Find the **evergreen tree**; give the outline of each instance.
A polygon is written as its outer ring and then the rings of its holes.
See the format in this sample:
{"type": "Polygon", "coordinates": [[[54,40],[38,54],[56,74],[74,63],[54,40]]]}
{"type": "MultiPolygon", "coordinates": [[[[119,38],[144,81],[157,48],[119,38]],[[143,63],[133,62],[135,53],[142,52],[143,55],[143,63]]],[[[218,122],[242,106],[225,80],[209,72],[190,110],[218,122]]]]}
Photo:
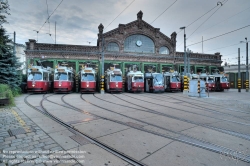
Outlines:
{"type": "Polygon", "coordinates": [[[0,26],[1,24],[0,31],[0,84],[7,84],[13,89],[17,89],[19,86],[21,82],[20,77],[18,70],[21,66],[21,64],[18,60],[14,53],[14,47],[10,45],[12,41],[10,40],[8,34],[7,36],[6,31],[2,26],[2,24],[7,22],[6,20],[6,16],[3,14],[9,14],[8,11],[9,7],[8,6],[7,1],[5,2],[0,2],[0,26]]]}

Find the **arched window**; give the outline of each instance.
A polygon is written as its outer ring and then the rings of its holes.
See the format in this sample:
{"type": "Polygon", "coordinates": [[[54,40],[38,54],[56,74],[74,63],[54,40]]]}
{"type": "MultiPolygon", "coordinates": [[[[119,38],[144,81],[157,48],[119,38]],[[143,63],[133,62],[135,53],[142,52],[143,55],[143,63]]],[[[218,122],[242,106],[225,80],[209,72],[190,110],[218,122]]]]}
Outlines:
{"type": "Polygon", "coordinates": [[[131,35],[125,39],[124,48],[124,52],[130,52],[151,53],[155,53],[155,46],[153,40],[148,37],[144,35],[131,35]]]}
{"type": "Polygon", "coordinates": [[[159,50],[159,54],[169,54],[169,49],[168,48],[164,46],[165,47],[161,47],[159,50]]]}
{"type": "Polygon", "coordinates": [[[114,42],[110,42],[107,47],[107,51],[114,52],[119,52],[119,48],[118,44],[114,42]]]}

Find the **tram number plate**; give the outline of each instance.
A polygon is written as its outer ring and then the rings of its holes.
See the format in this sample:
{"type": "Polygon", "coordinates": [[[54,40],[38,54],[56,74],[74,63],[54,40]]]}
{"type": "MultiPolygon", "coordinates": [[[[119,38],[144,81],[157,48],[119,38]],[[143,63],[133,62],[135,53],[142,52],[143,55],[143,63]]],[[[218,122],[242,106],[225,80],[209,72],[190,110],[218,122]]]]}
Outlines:
{"type": "Polygon", "coordinates": [[[84,70],[84,72],[93,72],[90,70],[84,70]]]}

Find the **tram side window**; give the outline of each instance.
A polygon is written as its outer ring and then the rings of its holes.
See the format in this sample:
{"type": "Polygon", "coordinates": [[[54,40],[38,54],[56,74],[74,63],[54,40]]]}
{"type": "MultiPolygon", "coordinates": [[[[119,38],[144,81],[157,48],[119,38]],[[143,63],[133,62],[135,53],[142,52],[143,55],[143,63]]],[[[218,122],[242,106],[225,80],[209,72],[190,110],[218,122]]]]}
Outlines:
{"type": "Polygon", "coordinates": [[[71,81],[72,81],[72,73],[68,73],[68,80],[71,81]]]}
{"type": "Polygon", "coordinates": [[[214,78],[213,77],[209,77],[208,80],[208,82],[213,83],[214,82],[214,78]]]}
{"type": "Polygon", "coordinates": [[[67,80],[67,73],[56,73],[55,76],[55,80],[67,80]]]}
{"type": "Polygon", "coordinates": [[[38,72],[31,72],[33,73],[29,73],[28,80],[42,80],[42,73],[38,72]]]}
{"type": "Polygon", "coordinates": [[[121,75],[111,75],[111,81],[122,81],[122,79],[121,75]]]}
{"type": "Polygon", "coordinates": [[[155,77],[154,81],[154,85],[161,85],[163,81],[163,79],[162,75],[155,75],[154,79],[155,77]]]}
{"type": "Polygon", "coordinates": [[[44,81],[48,81],[48,74],[49,73],[45,72],[43,74],[43,79],[44,81]]]}
{"type": "Polygon", "coordinates": [[[94,81],[95,79],[93,74],[88,74],[86,73],[82,75],[82,81],[94,81]]]}
{"type": "Polygon", "coordinates": [[[143,78],[141,77],[134,77],[134,82],[143,82],[143,78]]]}
{"type": "Polygon", "coordinates": [[[221,82],[228,82],[228,81],[227,77],[222,77],[221,80],[221,82]]]}
{"type": "Polygon", "coordinates": [[[172,76],[172,82],[180,82],[179,77],[175,76],[172,76]]]}

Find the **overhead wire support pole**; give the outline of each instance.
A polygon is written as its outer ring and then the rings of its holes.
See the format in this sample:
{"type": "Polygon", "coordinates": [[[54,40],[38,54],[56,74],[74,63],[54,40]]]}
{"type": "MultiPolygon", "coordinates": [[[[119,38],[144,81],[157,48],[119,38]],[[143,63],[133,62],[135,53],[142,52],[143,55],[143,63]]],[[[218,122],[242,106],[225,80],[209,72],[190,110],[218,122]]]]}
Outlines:
{"type": "Polygon", "coordinates": [[[238,92],[241,92],[241,80],[240,67],[240,48],[238,48],[238,92]]]}
{"type": "Polygon", "coordinates": [[[248,64],[249,66],[248,61],[248,43],[247,38],[245,38],[246,42],[246,92],[249,92],[249,73],[248,64]]]}
{"type": "Polygon", "coordinates": [[[55,45],[56,43],[56,21],[55,23],[55,45]]]}
{"type": "Polygon", "coordinates": [[[101,52],[102,56],[102,68],[101,83],[101,94],[104,94],[104,47],[103,34],[102,35],[102,54],[101,52]]]}

